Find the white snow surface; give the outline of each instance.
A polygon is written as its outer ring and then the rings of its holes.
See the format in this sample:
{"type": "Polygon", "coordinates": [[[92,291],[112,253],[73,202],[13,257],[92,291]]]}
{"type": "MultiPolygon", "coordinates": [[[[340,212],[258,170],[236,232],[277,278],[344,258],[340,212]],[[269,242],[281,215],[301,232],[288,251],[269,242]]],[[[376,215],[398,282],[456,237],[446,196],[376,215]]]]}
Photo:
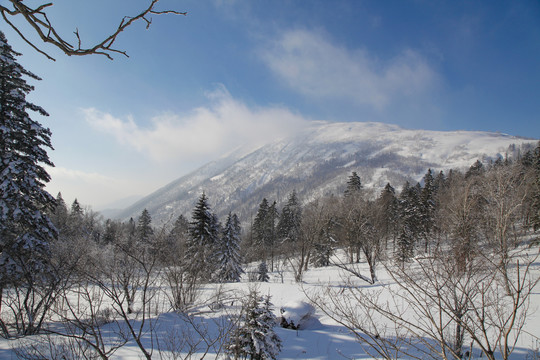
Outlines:
{"type": "MultiPolygon", "coordinates": [[[[310,302],[307,295],[320,294],[321,300],[330,303],[330,299],[323,291],[328,287],[336,289],[345,287],[344,280],[353,281],[348,283],[368,288],[379,289],[383,286],[395,286],[388,274],[378,268],[379,282],[374,285],[369,285],[356,279],[346,278],[347,275],[335,267],[326,267],[322,268],[313,268],[306,272],[301,283],[295,283],[292,272],[284,272],[283,283],[280,275],[276,272],[270,273],[270,282],[248,282],[246,274],[241,282],[226,284],[220,289],[237,300],[223,300],[224,307],[213,312],[207,307],[199,308],[194,318],[196,323],[203,324],[212,333],[217,332],[214,320],[239,310],[240,299],[246,298],[250,290],[255,289],[262,295],[270,295],[275,315],[279,318],[284,308],[284,314],[297,321],[306,320],[304,327],[299,330],[286,329],[276,326],[275,331],[281,339],[283,347],[277,359],[375,359],[366,353],[365,345],[360,344],[351,332],[324,314],[310,302]]],[[[530,358],[532,349],[538,349],[539,344],[535,337],[540,335],[540,316],[538,309],[540,302],[540,292],[537,287],[531,297],[530,309],[523,331],[511,356],[513,360],[530,358]]],[[[164,298],[160,314],[152,314],[151,321],[155,333],[163,339],[178,333],[185,325],[183,318],[178,314],[168,311],[164,298]]],[[[144,358],[134,342],[130,342],[115,352],[111,359],[134,360],[144,358]]],[[[12,350],[22,340],[12,340],[0,339],[0,359],[16,359],[12,350]]],[[[209,284],[203,290],[204,295],[212,296],[221,285],[209,284]]],[[[148,332],[142,341],[147,349],[153,348],[148,332]]],[[[536,263],[534,267],[534,276],[540,276],[540,264],[536,263]]],[[[216,359],[215,352],[210,351],[203,359],[216,359]]],[[[155,342],[154,342],[154,358],[161,359],[155,342]]],[[[359,269],[367,274],[368,268],[365,263],[361,263],[359,269]]],[[[192,359],[198,359],[204,356],[202,352],[193,355],[192,359]]],[[[392,301],[382,293],[381,301],[392,301]]],[[[163,358],[170,358],[167,352],[162,352],[163,358]]],[[[476,355],[473,359],[482,359],[476,355]]]]}

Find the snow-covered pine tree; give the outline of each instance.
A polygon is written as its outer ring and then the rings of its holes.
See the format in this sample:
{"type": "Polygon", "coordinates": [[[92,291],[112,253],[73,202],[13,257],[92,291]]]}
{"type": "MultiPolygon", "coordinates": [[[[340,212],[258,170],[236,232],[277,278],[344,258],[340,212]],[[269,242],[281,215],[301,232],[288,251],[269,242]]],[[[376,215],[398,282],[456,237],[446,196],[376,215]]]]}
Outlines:
{"type": "Polygon", "coordinates": [[[377,207],[381,213],[380,225],[381,227],[381,233],[384,238],[386,248],[389,239],[396,240],[398,229],[399,205],[398,200],[395,195],[395,189],[388,182],[387,184],[376,201],[377,207]]]}
{"type": "Polygon", "coordinates": [[[211,211],[207,198],[204,191],[194,209],[192,215],[192,220],[189,225],[189,237],[186,246],[186,250],[184,260],[186,272],[192,277],[204,280],[209,280],[216,270],[217,260],[217,244],[219,233],[219,222],[216,217],[211,211]]]}
{"type": "Polygon", "coordinates": [[[428,251],[429,239],[435,225],[436,199],[436,195],[435,180],[431,169],[428,170],[423,179],[423,186],[419,195],[420,224],[420,231],[421,235],[424,239],[424,250],[427,254],[428,251]]]}
{"type": "Polygon", "coordinates": [[[410,260],[414,254],[414,248],[419,232],[420,224],[419,226],[420,213],[418,201],[419,196],[417,187],[411,187],[409,183],[406,182],[401,192],[399,201],[400,207],[400,217],[401,219],[399,235],[397,240],[396,257],[398,261],[402,263],[410,260]]]}
{"type": "Polygon", "coordinates": [[[264,197],[259,206],[257,213],[253,222],[252,230],[254,242],[257,246],[263,248],[265,247],[266,227],[266,221],[268,213],[269,207],[267,199],[264,197]]]}
{"type": "Polygon", "coordinates": [[[220,282],[236,282],[240,281],[241,274],[244,272],[241,266],[240,245],[240,223],[236,214],[229,213],[226,222],[220,242],[219,261],[219,268],[217,273],[217,277],[220,282]]]}
{"type": "Polygon", "coordinates": [[[334,227],[333,220],[329,220],[324,228],[322,228],[316,242],[314,244],[313,252],[312,256],[311,261],[315,267],[324,267],[330,265],[330,258],[334,253],[334,249],[336,242],[332,235],[333,227],[334,227]]]}
{"type": "Polygon", "coordinates": [[[260,204],[255,218],[253,224],[252,230],[254,241],[258,248],[263,251],[262,257],[266,258],[270,257],[272,270],[274,265],[274,249],[276,237],[276,221],[278,217],[278,213],[276,207],[277,206],[275,201],[269,206],[267,199],[264,197],[260,204]]]}
{"type": "Polygon", "coordinates": [[[531,220],[533,227],[534,231],[540,229],[540,140],[536,148],[535,147],[533,162],[533,172],[535,176],[535,180],[533,184],[532,195],[532,213],[531,220]]]}
{"type": "Polygon", "coordinates": [[[58,236],[60,237],[65,234],[68,230],[68,220],[69,214],[67,206],[60,192],[56,196],[56,203],[50,217],[51,220],[57,229],[58,231],[58,236]]]}
{"type": "Polygon", "coordinates": [[[257,272],[257,280],[261,282],[268,282],[269,280],[268,268],[266,262],[261,262],[258,267],[257,272]]]}
{"type": "Polygon", "coordinates": [[[352,172],[352,173],[347,182],[347,186],[345,191],[344,194],[345,197],[349,197],[359,193],[362,190],[363,186],[362,186],[360,177],[358,176],[356,172],[352,172]]]}
{"type": "Polygon", "coordinates": [[[44,148],[52,148],[50,138],[51,132],[36,121],[32,120],[27,111],[31,110],[45,116],[49,115],[42,108],[26,101],[26,94],[35,89],[22,78],[23,74],[37,80],[41,79],[23,68],[14,58],[19,55],[8,44],[4,34],[0,31],[0,209],[0,246],[1,252],[0,261],[2,281],[7,282],[24,277],[37,275],[46,268],[48,243],[57,236],[57,231],[45,211],[54,209],[55,199],[43,188],[50,178],[43,165],[53,166],[44,148]]]}
{"type": "MultiPolygon", "coordinates": [[[[23,75],[40,81],[40,78],[23,68],[14,58],[19,55],[8,44],[5,36],[0,30],[0,293],[8,286],[15,283],[23,286],[28,296],[33,296],[32,290],[49,272],[49,243],[57,237],[57,231],[47,214],[54,210],[55,200],[44,188],[50,177],[43,165],[53,166],[46,152],[46,148],[52,149],[50,137],[51,132],[29,116],[28,110],[47,116],[45,109],[26,101],[26,95],[35,88],[27,84],[23,75]]],[[[37,314],[30,313],[33,309],[26,309],[28,304],[24,304],[20,318],[28,315],[26,327],[22,332],[29,333],[37,331],[34,321],[37,314]]]]}
{"type": "Polygon", "coordinates": [[[281,349],[281,340],[274,331],[273,329],[277,322],[276,316],[272,313],[272,305],[270,301],[270,296],[262,297],[255,291],[251,291],[247,301],[243,308],[239,325],[233,333],[226,348],[228,352],[236,358],[258,360],[276,359],[281,349]]]}
{"type": "Polygon", "coordinates": [[[302,209],[295,191],[294,189],[293,191],[289,196],[288,200],[281,212],[277,228],[277,233],[283,242],[288,241],[293,243],[297,241],[300,235],[300,228],[302,220],[302,209]]]}
{"type": "Polygon", "coordinates": [[[143,244],[147,244],[151,243],[154,232],[152,226],[152,220],[149,211],[145,208],[142,212],[140,217],[139,217],[136,229],[138,240],[142,242],[143,244]]]}

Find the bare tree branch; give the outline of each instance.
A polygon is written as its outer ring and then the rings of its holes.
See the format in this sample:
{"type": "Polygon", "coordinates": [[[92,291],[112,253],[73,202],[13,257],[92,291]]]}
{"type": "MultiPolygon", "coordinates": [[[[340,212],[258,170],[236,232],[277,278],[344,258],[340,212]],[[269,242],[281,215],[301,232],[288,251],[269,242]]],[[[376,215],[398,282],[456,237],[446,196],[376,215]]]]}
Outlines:
{"type": "Polygon", "coordinates": [[[146,28],[148,29],[152,22],[151,15],[187,15],[187,12],[181,12],[173,10],[156,10],[155,8],[159,0],[151,0],[147,8],[135,16],[125,16],[120,23],[114,32],[102,41],[90,47],[83,47],[81,37],[77,28],[74,32],[77,39],[77,46],[74,46],[67,41],[57,32],[55,27],[48,18],[46,10],[54,4],[46,3],[41,5],[34,9],[24,4],[22,0],[8,0],[11,4],[13,8],[11,9],[0,4],[0,12],[5,22],[27,43],[37,51],[51,60],[55,60],[54,58],[42,50],[19,29],[10,19],[18,15],[22,16],[26,22],[31,26],[43,42],[54,45],[69,56],[75,55],[80,56],[95,54],[103,55],[112,60],[114,52],[129,57],[127,52],[113,47],[115,41],[119,34],[138,20],[142,20],[146,22],[146,28]]]}

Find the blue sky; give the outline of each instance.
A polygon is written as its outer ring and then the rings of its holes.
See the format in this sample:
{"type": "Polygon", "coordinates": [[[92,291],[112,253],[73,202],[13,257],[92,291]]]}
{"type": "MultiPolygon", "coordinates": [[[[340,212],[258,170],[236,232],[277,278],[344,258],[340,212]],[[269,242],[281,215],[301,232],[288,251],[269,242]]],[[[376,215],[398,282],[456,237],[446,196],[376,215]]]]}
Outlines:
{"type": "MultiPolygon", "coordinates": [[[[53,178],[47,189],[54,195],[60,190],[68,203],[76,197],[84,204],[100,209],[129,196],[147,194],[244,143],[255,145],[293,132],[314,120],[339,121],[380,121],[414,129],[447,130],[484,130],[540,139],[540,2],[535,0],[513,1],[239,1],[160,0],[159,7],[189,12],[187,16],[155,16],[149,30],[140,22],[119,36],[116,46],[129,54],[129,59],[117,54],[113,62],[102,56],[68,57],[45,45],[41,46],[58,60],[53,63],[33,50],[2,22],[1,27],[13,48],[23,54],[18,62],[41,77],[29,99],[45,108],[52,116],[41,121],[53,131],[54,150],[49,153],[56,167],[49,170],[53,178]]],[[[134,15],[149,2],[141,0],[113,0],[73,1],[63,0],[54,3],[48,18],[72,41],[71,33],[78,27],[84,45],[100,39],[113,31],[123,15],[134,15]]]]}

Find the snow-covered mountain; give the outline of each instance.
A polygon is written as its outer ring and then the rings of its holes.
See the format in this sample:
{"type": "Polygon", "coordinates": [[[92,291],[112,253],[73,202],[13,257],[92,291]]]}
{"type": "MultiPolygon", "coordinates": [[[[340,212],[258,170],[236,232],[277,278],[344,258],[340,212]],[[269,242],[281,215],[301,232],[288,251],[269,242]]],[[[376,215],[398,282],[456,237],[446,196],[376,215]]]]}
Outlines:
{"type": "Polygon", "coordinates": [[[298,134],[266,145],[249,153],[238,151],[210,163],[154,192],[123,211],[118,218],[138,217],[144,208],[149,210],[156,224],[174,221],[181,213],[188,217],[202,191],[206,193],[214,210],[221,219],[230,211],[237,213],[243,221],[248,221],[255,213],[262,198],[282,203],[295,188],[301,200],[305,202],[326,194],[338,194],[342,192],[348,177],[353,170],[357,172],[366,188],[382,189],[389,181],[395,188],[400,188],[406,180],[419,181],[430,167],[436,172],[453,168],[466,169],[477,160],[488,162],[526,144],[535,145],[537,141],[498,133],[463,131],[448,132],[419,130],[406,130],[394,125],[362,122],[342,123],[314,122],[310,127],[298,134]]]}

